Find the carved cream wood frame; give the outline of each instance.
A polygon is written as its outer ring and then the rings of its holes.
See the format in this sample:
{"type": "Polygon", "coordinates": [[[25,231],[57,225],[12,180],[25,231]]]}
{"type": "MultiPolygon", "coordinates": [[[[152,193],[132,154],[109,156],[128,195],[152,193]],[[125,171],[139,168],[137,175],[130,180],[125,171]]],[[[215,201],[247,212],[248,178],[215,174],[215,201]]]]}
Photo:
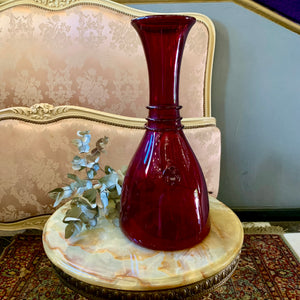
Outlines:
{"type": "Polygon", "coordinates": [[[44,215],[42,216],[30,217],[30,218],[18,221],[3,223],[5,222],[0,222],[0,237],[1,235],[1,231],[8,232],[18,231],[28,229],[32,229],[43,230],[43,228],[50,215],[44,215]]]}
{"type": "MultiPolygon", "coordinates": [[[[79,118],[120,127],[140,129],[143,130],[146,120],[142,118],[127,117],[86,108],[75,106],[71,106],[67,105],[63,106],[56,106],[46,103],[39,103],[29,107],[13,107],[0,110],[0,120],[14,119],[37,124],[46,124],[59,121],[59,120],[71,118],[79,118]]],[[[49,216],[48,214],[43,216],[38,216],[14,222],[8,222],[6,223],[0,222],[0,231],[16,231],[26,229],[38,229],[42,230],[49,216]]],[[[216,126],[216,120],[212,117],[204,117],[202,118],[184,118],[182,122],[186,130],[196,128],[211,126],[216,126]]]]}
{"type": "MultiPolygon", "coordinates": [[[[157,13],[135,9],[118,3],[107,0],[12,0],[6,1],[1,4],[1,0],[0,1],[0,12],[16,6],[25,5],[38,7],[49,10],[56,11],[63,10],[78,5],[95,5],[116,11],[129,16],[133,18],[143,16],[157,14],[157,13]]],[[[213,22],[206,16],[198,13],[186,12],[176,13],[195,17],[197,22],[203,23],[206,27],[208,32],[208,45],[206,63],[204,81],[203,101],[204,109],[204,117],[211,117],[211,88],[212,72],[215,44],[215,28],[213,22]]]]}
{"type": "MultiPolygon", "coordinates": [[[[145,119],[126,117],[75,106],[61,106],[55,107],[46,103],[40,103],[29,107],[11,107],[0,111],[0,120],[11,119],[17,119],[32,123],[45,124],[68,118],[81,118],[118,126],[130,128],[144,129],[145,119]]],[[[33,6],[48,10],[55,11],[63,10],[78,5],[95,5],[116,11],[132,17],[131,18],[148,15],[155,13],[138,10],[107,0],[13,0],[4,2],[0,0],[0,13],[10,8],[22,5],[33,6]]],[[[215,45],[215,29],[211,20],[207,17],[203,15],[195,13],[180,13],[182,14],[194,16],[198,22],[202,23],[206,26],[209,36],[204,88],[204,118],[191,118],[183,119],[183,124],[186,129],[207,126],[216,126],[216,121],[211,116],[211,81],[213,61],[215,45]]],[[[9,231],[15,231],[25,229],[42,229],[49,216],[41,216],[33,217],[23,220],[7,223],[0,223],[0,230],[9,231]]]]}
{"type": "MultiPolygon", "coordinates": [[[[67,105],[61,106],[56,106],[46,103],[38,103],[30,107],[12,107],[0,110],[0,120],[11,119],[16,119],[38,124],[45,124],[55,122],[62,119],[73,118],[80,118],[121,127],[140,129],[144,129],[144,127],[146,120],[142,118],[129,117],[105,112],[87,108],[76,106],[67,105]]],[[[209,126],[216,126],[216,119],[213,117],[202,117],[198,118],[183,118],[182,122],[186,130],[187,129],[209,126]]]]}

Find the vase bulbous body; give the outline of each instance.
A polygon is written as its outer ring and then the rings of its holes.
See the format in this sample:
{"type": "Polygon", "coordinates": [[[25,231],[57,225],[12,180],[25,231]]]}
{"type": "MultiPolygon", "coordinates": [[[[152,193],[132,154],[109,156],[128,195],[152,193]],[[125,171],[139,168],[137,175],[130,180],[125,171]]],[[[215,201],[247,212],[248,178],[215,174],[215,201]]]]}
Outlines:
{"type": "Polygon", "coordinates": [[[148,67],[150,90],[149,113],[146,126],[146,131],[129,166],[124,180],[121,201],[120,226],[125,235],[135,243],[150,249],[171,251],[189,248],[199,243],[208,233],[210,228],[209,219],[209,206],[207,188],[201,168],[183,132],[179,110],[178,91],[180,67],[185,41],[189,31],[196,20],[192,17],[173,15],[155,15],[132,20],[132,24],[140,36],[145,52],[148,67]]]}

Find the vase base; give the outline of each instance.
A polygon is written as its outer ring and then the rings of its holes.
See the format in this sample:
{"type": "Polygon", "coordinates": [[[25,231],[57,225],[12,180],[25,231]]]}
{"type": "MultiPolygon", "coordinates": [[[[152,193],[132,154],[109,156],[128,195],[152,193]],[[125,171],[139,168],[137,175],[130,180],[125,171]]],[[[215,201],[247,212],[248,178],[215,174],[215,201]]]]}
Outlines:
{"type": "Polygon", "coordinates": [[[135,231],[135,237],[132,237],[126,230],[125,226],[120,226],[123,233],[129,240],[142,247],[153,250],[162,251],[177,251],[186,249],[191,248],[198,244],[202,242],[208,234],[210,230],[210,219],[208,218],[207,222],[197,237],[194,236],[189,239],[183,240],[173,240],[163,239],[151,236],[144,232],[139,235],[139,238],[135,231]]]}

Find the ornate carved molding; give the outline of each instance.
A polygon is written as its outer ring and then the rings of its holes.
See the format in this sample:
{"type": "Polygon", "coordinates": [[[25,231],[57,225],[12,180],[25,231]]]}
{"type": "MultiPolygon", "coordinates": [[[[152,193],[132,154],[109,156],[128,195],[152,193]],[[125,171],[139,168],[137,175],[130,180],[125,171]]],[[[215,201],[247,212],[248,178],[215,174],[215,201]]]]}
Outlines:
{"type": "Polygon", "coordinates": [[[31,0],[39,4],[40,4],[50,8],[61,8],[68,7],[70,5],[75,3],[79,1],[80,0],[31,0]]]}
{"type": "Polygon", "coordinates": [[[143,291],[125,290],[116,290],[99,286],[91,285],[74,278],[64,272],[56,266],[52,264],[55,271],[60,280],[68,287],[89,299],[136,299],[147,299],[168,300],[191,299],[196,299],[214,290],[226,282],[232,275],[238,264],[240,255],[238,255],[232,262],[221,271],[215,275],[189,285],[173,288],[166,290],[147,290],[143,291]]]}
{"type": "Polygon", "coordinates": [[[45,216],[40,216],[34,217],[19,221],[6,223],[0,222],[0,231],[15,231],[27,229],[34,229],[43,230],[43,228],[50,215],[43,215],[45,216]]]}
{"type": "Polygon", "coordinates": [[[46,103],[39,103],[29,107],[31,108],[25,107],[18,107],[12,108],[13,112],[19,115],[22,115],[34,120],[48,120],[59,115],[68,111],[69,110],[68,106],[62,106],[54,107],[53,105],[46,103]]]}
{"type": "MultiPolygon", "coordinates": [[[[86,108],[77,106],[71,106],[67,105],[54,107],[53,105],[46,103],[39,103],[29,107],[12,107],[0,110],[0,120],[15,119],[22,120],[28,122],[41,124],[45,124],[58,121],[58,120],[70,118],[79,118],[91,120],[98,122],[126,128],[144,129],[144,127],[146,120],[142,118],[127,117],[86,108]]],[[[182,123],[186,129],[196,128],[216,125],[216,120],[212,117],[205,117],[201,118],[183,118],[182,123]]]]}

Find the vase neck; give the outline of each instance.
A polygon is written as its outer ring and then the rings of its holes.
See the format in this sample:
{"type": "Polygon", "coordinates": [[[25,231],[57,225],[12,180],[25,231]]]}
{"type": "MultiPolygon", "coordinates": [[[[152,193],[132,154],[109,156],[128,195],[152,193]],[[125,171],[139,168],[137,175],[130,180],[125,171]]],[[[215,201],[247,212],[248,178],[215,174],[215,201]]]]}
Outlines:
{"type": "Polygon", "coordinates": [[[153,15],[132,20],[132,24],[138,33],[143,45],[148,67],[150,97],[148,106],[149,110],[148,127],[153,127],[154,131],[157,127],[155,121],[158,121],[158,127],[162,128],[174,127],[181,128],[179,109],[180,109],[178,95],[179,79],[181,60],[186,39],[190,29],[195,22],[195,18],[191,17],[176,15],[153,15]]]}

